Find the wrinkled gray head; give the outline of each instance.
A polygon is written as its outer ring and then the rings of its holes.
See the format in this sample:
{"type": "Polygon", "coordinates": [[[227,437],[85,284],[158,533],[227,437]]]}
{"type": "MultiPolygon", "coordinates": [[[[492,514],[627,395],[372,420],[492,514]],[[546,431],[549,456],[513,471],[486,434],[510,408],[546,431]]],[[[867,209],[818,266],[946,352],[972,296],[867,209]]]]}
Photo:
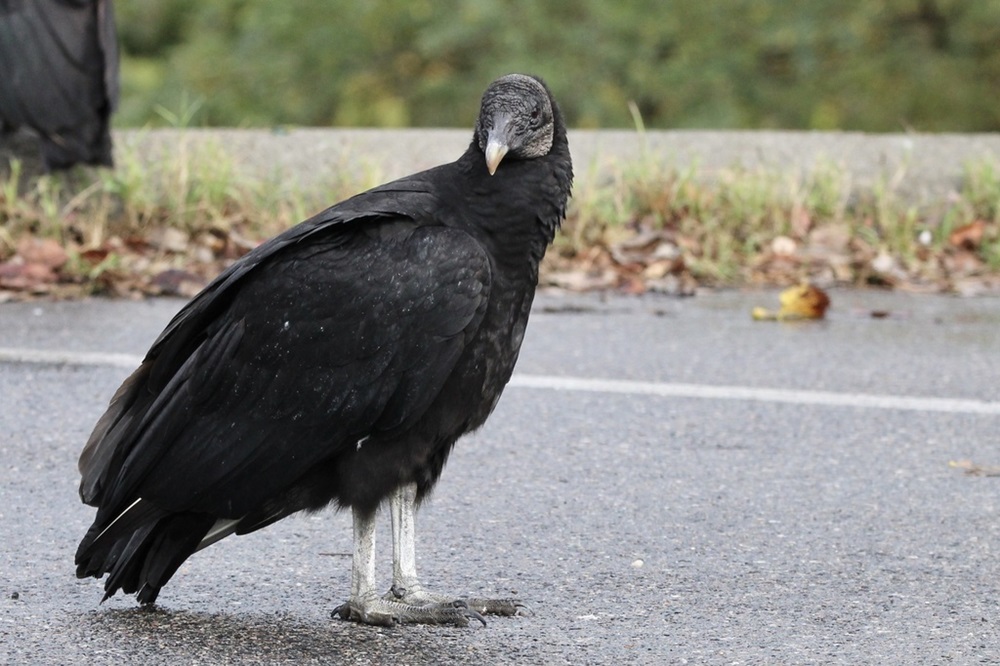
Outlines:
{"type": "Polygon", "coordinates": [[[494,174],[505,155],[522,159],[530,159],[548,154],[553,144],[554,128],[554,115],[551,98],[547,89],[541,81],[535,77],[519,74],[510,74],[497,79],[487,89],[482,97],[481,108],[475,130],[479,146],[485,155],[490,175],[494,174]]]}

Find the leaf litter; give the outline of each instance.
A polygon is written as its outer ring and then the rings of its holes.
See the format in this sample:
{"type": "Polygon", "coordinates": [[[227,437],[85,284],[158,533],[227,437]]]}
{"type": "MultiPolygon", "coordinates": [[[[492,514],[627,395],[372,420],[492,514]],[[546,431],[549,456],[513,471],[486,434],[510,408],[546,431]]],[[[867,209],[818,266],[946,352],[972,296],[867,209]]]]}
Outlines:
{"type": "MultiPolygon", "coordinates": [[[[658,293],[687,297],[706,287],[813,287],[814,295],[831,286],[870,286],[917,292],[952,293],[963,295],[1000,294],[1000,226],[993,208],[965,223],[950,225],[945,217],[915,221],[905,217],[886,220],[860,209],[850,217],[841,209],[832,213],[801,203],[770,202],[764,210],[747,210],[745,223],[726,191],[742,187],[739,173],[714,186],[701,185],[680,174],[665,174],[659,184],[614,182],[614,197],[628,201],[610,210],[595,194],[582,191],[570,210],[563,230],[540,267],[540,286],[573,292],[612,291],[629,294],[658,293]]],[[[77,194],[45,223],[45,198],[18,197],[9,184],[0,186],[0,301],[41,297],[68,298],[97,294],[124,297],[167,295],[190,297],[233,261],[299,217],[297,206],[285,206],[280,221],[271,211],[247,203],[244,189],[217,187],[221,201],[187,203],[176,211],[170,202],[131,201],[99,188],[90,212],[87,198],[77,194]]],[[[761,311],[762,319],[822,318],[828,303],[784,304],[778,312],[761,311]]],[[[970,203],[956,192],[957,203],[968,208],[970,203]]]]}

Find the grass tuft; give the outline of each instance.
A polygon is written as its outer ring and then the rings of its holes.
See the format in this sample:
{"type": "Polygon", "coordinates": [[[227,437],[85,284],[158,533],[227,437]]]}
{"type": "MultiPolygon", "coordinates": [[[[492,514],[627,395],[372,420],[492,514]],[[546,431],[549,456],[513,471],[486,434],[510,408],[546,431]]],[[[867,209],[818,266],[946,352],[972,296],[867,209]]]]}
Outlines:
{"type": "MultiPolygon", "coordinates": [[[[901,194],[904,168],[881,179],[859,195],[849,172],[837,164],[821,162],[805,173],[733,168],[706,177],[696,164],[680,169],[659,164],[648,155],[639,161],[593,171],[576,193],[546,271],[599,271],[603,280],[577,283],[613,287],[670,274],[683,276],[687,283],[707,286],[786,285],[809,279],[829,283],[953,289],[957,279],[1000,274],[1000,165],[989,159],[967,164],[961,187],[945,200],[918,207],[901,194]]],[[[179,133],[179,140],[153,160],[136,152],[144,137],[120,145],[114,170],[87,170],[25,178],[19,161],[0,179],[0,262],[15,262],[23,238],[53,239],[65,248],[68,259],[58,272],[58,279],[82,292],[156,293],[155,275],[185,270],[204,281],[262,239],[284,230],[333,202],[377,183],[378,174],[370,170],[359,177],[338,177],[326,187],[304,191],[277,175],[249,180],[219,142],[179,133]]]]}
{"type": "Polygon", "coordinates": [[[558,250],[565,258],[583,254],[596,244],[611,247],[624,235],[661,230],[684,252],[684,266],[700,284],[714,286],[757,284],[785,285],[830,274],[830,260],[840,267],[832,281],[856,284],[938,281],[943,291],[949,287],[940,267],[946,256],[966,250],[990,272],[1000,268],[1000,169],[994,161],[984,160],[967,165],[961,188],[945,200],[918,208],[900,193],[906,170],[881,178],[867,192],[856,193],[850,173],[833,163],[819,163],[808,173],[779,172],[760,169],[730,168],[710,178],[700,177],[696,165],[680,170],[650,163],[625,166],[575,196],[558,250]],[[985,223],[983,237],[971,247],[956,247],[952,233],[979,220],[985,223]],[[766,270],[782,257],[785,261],[781,271],[766,270]]]}

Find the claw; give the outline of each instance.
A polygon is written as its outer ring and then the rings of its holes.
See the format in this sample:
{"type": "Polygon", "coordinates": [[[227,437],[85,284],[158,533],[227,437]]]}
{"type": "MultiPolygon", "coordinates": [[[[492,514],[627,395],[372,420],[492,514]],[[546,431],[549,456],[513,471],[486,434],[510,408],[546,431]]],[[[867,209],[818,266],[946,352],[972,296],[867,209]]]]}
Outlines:
{"type": "Polygon", "coordinates": [[[484,617],[479,612],[473,611],[464,600],[457,600],[452,603],[454,608],[465,611],[466,618],[475,619],[482,623],[483,627],[487,627],[487,623],[484,617]]]}
{"type": "Polygon", "coordinates": [[[514,599],[474,599],[464,599],[469,607],[483,614],[491,615],[510,616],[520,616],[532,614],[529,608],[519,601],[514,599]]]}

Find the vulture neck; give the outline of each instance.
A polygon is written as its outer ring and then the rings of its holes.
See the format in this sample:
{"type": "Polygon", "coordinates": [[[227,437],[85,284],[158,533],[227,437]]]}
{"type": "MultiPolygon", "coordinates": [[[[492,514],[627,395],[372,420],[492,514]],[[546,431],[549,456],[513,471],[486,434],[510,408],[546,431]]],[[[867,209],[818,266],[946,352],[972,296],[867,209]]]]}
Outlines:
{"type": "Polygon", "coordinates": [[[475,220],[469,230],[485,244],[500,269],[523,275],[525,271],[532,284],[537,283],[538,265],[565,215],[566,206],[572,183],[572,169],[564,130],[557,133],[552,151],[546,156],[529,160],[505,159],[492,177],[488,172],[484,157],[475,140],[456,165],[468,176],[463,182],[472,184],[466,193],[468,206],[474,213],[475,220]]]}

